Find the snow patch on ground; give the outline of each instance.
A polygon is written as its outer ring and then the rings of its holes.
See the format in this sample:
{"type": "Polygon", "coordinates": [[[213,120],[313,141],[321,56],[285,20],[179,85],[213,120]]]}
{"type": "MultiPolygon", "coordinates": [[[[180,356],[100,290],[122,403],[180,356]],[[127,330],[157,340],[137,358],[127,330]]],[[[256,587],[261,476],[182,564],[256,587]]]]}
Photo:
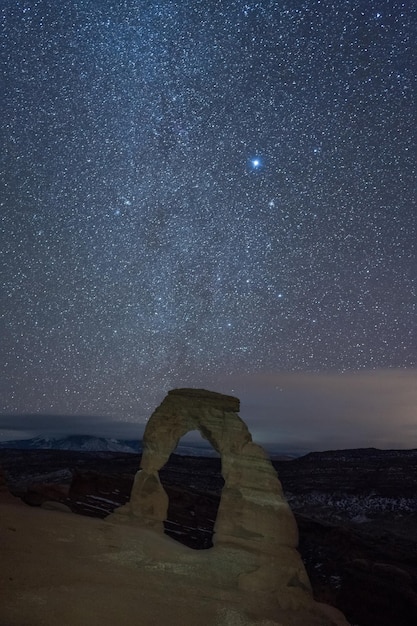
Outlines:
{"type": "Polygon", "coordinates": [[[413,498],[400,497],[400,498],[378,496],[374,494],[364,495],[359,495],[336,493],[332,494],[314,491],[314,492],[294,495],[290,493],[285,494],[292,509],[296,511],[300,511],[316,507],[341,514],[346,518],[357,523],[363,523],[370,520],[368,516],[372,516],[383,513],[397,513],[408,514],[417,512],[417,497],[413,498]]]}

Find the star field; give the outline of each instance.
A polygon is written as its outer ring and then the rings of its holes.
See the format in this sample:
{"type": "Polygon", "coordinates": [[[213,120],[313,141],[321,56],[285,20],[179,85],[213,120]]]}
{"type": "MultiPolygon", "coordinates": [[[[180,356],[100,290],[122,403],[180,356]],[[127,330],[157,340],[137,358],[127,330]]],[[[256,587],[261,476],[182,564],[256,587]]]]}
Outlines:
{"type": "Polygon", "coordinates": [[[112,415],[122,420],[147,415],[168,389],[177,386],[208,386],[211,379],[265,371],[338,371],[416,366],[416,166],[417,8],[414,1],[232,1],[52,0],[4,0],[0,8],[3,74],[0,233],[0,412],[44,412],[112,415]]]}

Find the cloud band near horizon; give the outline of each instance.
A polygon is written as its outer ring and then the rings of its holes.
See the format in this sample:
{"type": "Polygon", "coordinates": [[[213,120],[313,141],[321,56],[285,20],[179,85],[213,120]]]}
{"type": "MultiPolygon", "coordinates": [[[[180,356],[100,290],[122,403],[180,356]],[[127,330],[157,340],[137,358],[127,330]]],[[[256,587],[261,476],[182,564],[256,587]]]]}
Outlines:
{"type": "MultiPolygon", "coordinates": [[[[296,373],[274,372],[229,377],[205,382],[207,388],[238,396],[241,401],[241,416],[247,424],[255,441],[265,444],[275,444],[284,449],[322,450],[365,447],[388,448],[417,448],[417,371],[412,369],[388,369],[371,371],[336,373],[296,373]]],[[[142,436],[147,417],[138,410],[138,421],[87,415],[0,415],[0,439],[5,440],[39,435],[90,434],[107,437],[138,438],[142,436]]],[[[177,381],[176,386],[190,386],[177,381]]]]}

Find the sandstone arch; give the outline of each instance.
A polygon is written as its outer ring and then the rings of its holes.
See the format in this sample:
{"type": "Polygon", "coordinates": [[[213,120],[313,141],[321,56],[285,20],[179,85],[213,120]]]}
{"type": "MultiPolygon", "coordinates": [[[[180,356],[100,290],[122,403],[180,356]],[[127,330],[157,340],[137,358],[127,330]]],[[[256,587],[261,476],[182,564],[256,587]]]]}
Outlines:
{"type": "Polygon", "coordinates": [[[132,488],[130,502],[116,512],[112,519],[127,520],[163,534],[163,523],[167,516],[168,497],[160,481],[158,472],[165,464],[181,437],[191,430],[198,430],[220,454],[224,484],[214,532],[212,553],[213,563],[233,562],[233,567],[238,569],[235,581],[238,588],[263,594],[272,594],[280,606],[297,608],[312,603],[310,583],[297,549],[298,532],[294,517],[283,495],[281,484],[271,463],[262,448],[254,443],[247,427],[238,414],[240,404],[238,398],[200,389],[175,389],[170,392],[149,419],[144,435],[142,460],[132,488]]]}

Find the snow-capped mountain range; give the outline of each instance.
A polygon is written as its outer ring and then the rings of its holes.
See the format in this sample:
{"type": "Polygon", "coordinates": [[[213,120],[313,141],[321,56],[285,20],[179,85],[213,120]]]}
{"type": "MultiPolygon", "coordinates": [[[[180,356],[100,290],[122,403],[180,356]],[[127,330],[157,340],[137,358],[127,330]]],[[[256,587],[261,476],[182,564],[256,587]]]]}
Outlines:
{"type": "Polygon", "coordinates": [[[93,452],[114,452],[137,453],[142,449],[139,440],[127,440],[111,438],[105,438],[88,435],[69,435],[61,437],[37,437],[29,439],[25,439],[0,442],[0,449],[45,449],[78,451],[93,452]]]}

